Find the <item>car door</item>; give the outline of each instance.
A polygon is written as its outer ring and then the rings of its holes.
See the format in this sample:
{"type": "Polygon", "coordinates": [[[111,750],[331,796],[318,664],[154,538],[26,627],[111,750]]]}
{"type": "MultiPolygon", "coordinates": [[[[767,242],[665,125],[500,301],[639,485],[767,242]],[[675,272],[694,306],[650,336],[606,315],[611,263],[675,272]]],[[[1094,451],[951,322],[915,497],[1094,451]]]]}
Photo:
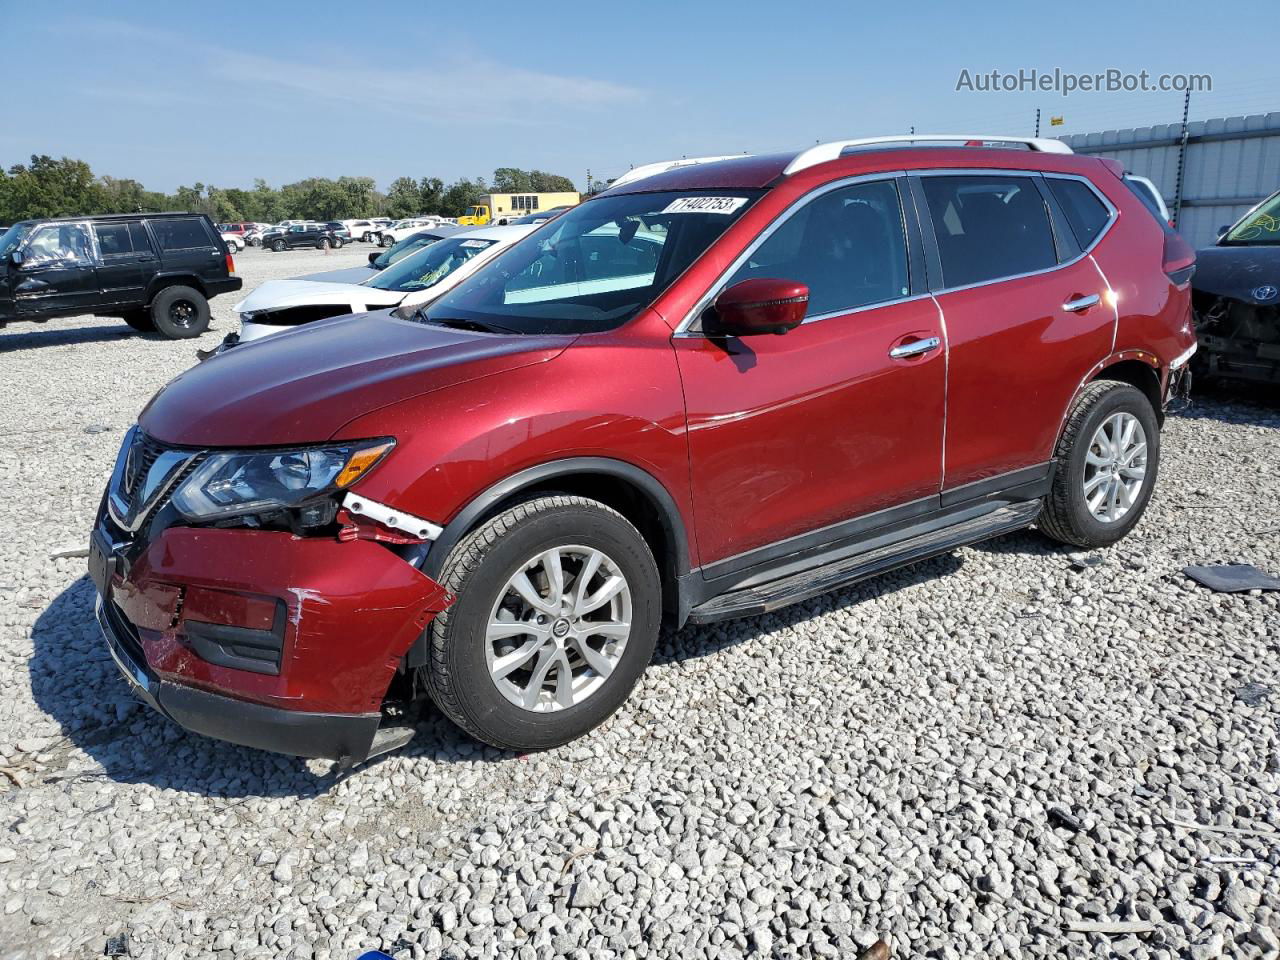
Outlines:
{"type": "Polygon", "coordinates": [[[944,336],[936,306],[925,292],[918,236],[905,224],[898,181],[891,177],[846,181],[823,188],[782,217],[747,249],[712,293],[754,276],[806,282],[811,293],[805,323],[781,336],[715,337],[698,332],[699,321],[673,339],[685,393],[693,500],[704,575],[722,576],[730,565],[745,568],[787,552],[798,537],[832,541],[934,508],[940,486],[946,369],[944,336]]]}
{"type": "Polygon", "coordinates": [[[145,228],[140,221],[126,222],[93,222],[92,227],[96,239],[99,259],[97,269],[103,304],[132,306],[144,303],[147,282],[155,268],[155,257],[145,228]]]}
{"type": "Polygon", "coordinates": [[[996,489],[1038,480],[1047,473],[1066,408],[1085,375],[1112,350],[1117,315],[1104,276],[1073,238],[1043,180],[1033,172],[970,172],[941,172],[920,176],[914,186],[932,233],[926,239],[940,269],[934,293],[943,314],[950,344],[944,500],[966,486],[980,484],[996,489]]]}
{"type": "Polygon", "coordinates": [[[91,238],[86,223],[54,223],[40,226],[33,230],[22,249],[22,264],[12,282],[16,316],[30,318],[91,312],[99,304],[100,298],[91,238]]]}

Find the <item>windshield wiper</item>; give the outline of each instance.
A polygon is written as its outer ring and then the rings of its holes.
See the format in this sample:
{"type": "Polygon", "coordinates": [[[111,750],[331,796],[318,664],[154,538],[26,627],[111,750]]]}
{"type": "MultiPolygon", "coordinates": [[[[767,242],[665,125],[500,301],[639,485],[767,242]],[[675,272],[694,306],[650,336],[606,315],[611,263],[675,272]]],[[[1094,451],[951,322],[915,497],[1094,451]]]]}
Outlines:
{"type": "Polygon", "coordinates": [[[514,334],[520,334],[519,330],[485,321],[478,321],[459,318],[439,317],[428,317],[424,307],[420,307],[412,314],[412,319],[419,322],[448,327],[479,332],[514,334]]]}

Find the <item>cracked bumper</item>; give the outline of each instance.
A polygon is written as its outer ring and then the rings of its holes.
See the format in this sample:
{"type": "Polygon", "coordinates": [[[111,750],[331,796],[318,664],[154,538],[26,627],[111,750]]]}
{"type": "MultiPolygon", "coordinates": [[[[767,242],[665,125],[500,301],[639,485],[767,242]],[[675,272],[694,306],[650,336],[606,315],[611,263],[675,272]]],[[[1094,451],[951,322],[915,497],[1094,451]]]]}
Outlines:
{"type": "Polygon", "coordinates": [[[391,551],[373,542],[294,537],[287,533],[172,527],[140,550],[111,540],[111,529],[100,524],[91,543],[90,569],[99,592],[98,620],[114,660],[140,699],[189,730],[229,741],[288,754],[358,761],[366,757],[379,725],[382,700],[403,654],[435,615],[451,601],[446,591],[391,551]],[[266,660],[253,645],[259,637],[279,637],[266,660]]]}

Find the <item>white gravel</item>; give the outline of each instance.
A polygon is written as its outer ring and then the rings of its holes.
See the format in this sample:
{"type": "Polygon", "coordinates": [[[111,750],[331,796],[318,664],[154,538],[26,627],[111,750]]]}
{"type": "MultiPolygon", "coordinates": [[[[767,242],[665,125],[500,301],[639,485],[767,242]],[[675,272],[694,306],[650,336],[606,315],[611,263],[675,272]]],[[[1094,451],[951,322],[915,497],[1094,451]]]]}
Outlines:
{"type": "MultiPolygon", "coordinates": [[[[83,559],[50,556],[84,544],[119,438],[154,390],[230,329],[231,296],[214,301],[215,331],[193,344],[141,338],[116,321],[79,319],[1,332],[0,555],[0,957],[92,957],[123,942],[135,957],[349,957],[377,945],[398,957],[851,957],[882,936],[896,957],[1275,957],[1280,954],[1280,594],[1216,596],[1178,574],[1185,563],[1241,560],[1280,574],[1280,412],[1217,396],[1168,422],[1158,494],[1136,534],[1083,569],[1032,533],[1008,536],[780,613],[668,636],[630,704],[592,737],[550,753],[520,758],[476,745],[433,716],[406,750],[371,762],[335,783],[326,768],[191,736],[131,701],[93,626],[83,559]],[[1271,689],[1260,701],[1235,696],[1249,682],[1271,689]],[[1116,922],[1121,933],[1071,932],[1116,922]]],[[[247,283],[358,263],[370,248],[361,244],[333,254],[244,252],[238,259],[247,283]]]]}

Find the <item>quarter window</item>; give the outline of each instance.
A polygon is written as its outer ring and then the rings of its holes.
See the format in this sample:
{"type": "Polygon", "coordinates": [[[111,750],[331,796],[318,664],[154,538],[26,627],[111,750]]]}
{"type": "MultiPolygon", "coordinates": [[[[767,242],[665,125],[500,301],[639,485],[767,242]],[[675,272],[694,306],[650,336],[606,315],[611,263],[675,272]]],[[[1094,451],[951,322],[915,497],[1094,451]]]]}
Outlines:
{"type": "Polygon", "coordinates": [[[200,219],[190,219],[156,219],[150,221],[151,227],[162,250],[168,251],[209,247],[213,245],[200,219]]]}
{"type": "Polygon", "coordinates": [[[944,283],[948,288],[1030,273],[1057,265],[1057,257],[1047,207],[1032,178],[996,175],[988,176],[933,176],[921,178],[938,245],[944,283]]]}
{"type": "Polygon", "coordinates": [[[1103,230],[1110,219],[1110,211],[1087,185],[1077,180],[1050,177],[1045,180],[1061,208],[1082,249],[1087,249],[1103,230]]]}
{"type": "Polygon", "coordinates": [[[886,180],[851,185],[823,194],[799,209],[757,248],[729,280],[729,285],[751,278],[769,277],[802,282],[809,286],[808,316],[819,316],[898,299],[910,293],[906,239],[896,183],[886,180]]]}

